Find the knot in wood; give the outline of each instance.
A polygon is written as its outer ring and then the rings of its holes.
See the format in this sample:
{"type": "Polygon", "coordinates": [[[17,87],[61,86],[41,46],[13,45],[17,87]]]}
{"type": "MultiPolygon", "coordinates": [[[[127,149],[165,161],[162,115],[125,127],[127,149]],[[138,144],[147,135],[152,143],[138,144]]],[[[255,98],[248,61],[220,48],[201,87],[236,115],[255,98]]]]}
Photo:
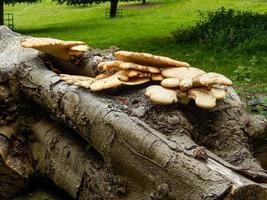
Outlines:
{"type": "Polygon", "coordinates": [[[66,92],[62,98],[61,101],[61,107],[63,111],[64,114],[68,117],[72,117],[74,112],[75,112],[76,106],[79,104],[80,100],[79,96],[76,93],[72,92],[66,92]]]}
{"type": "Polygon", "coordinates": [[[206,160],[207,158],[207,153],[205,147],[199,146],[197,146],[193,151],[193,158],[200,160],[206,160]]]}

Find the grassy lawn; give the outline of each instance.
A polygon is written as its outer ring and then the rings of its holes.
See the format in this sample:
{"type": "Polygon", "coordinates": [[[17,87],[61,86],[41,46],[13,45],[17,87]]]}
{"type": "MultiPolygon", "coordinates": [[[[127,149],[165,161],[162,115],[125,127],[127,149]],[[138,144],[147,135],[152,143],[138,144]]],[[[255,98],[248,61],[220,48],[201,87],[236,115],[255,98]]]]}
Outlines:
{"type": "MultiPolygon", "coordinates": [[[[253,88],[262,89],[266,88],[267,78],[267,56],[266,52],[253,52],[248,54],[216,53],[212,50],[202,49],[196,44],[179,45],[175,43],[171,37],[170,32],[181,26],[190,26],[197,22],[199,18],[199,11],[215,10],[222,6],[242,10],[249,10],[263,13],[267,11],[267,4],[266,0],[175,0],[159,0],[155,1],[149,0],[151,6],[141,7],[135,6],[129,7],[127,3],[120,3],[119,7],[123,9],[123,17],[114,19],[109,19],[105,18],[105,9],[109,7],[109,3],[84,7],[75,7],[63,5],[61,6],[49,0],[43,0],[40,4],[18,4],[15,6],[5,6],[6,12],[12,12],[15,16],[15,25],[18,32],[34,36],[51,37],[70,40],[83,40],[93,47],[105,48],[111,45],[115,45],[125,50],[141,51],[164,55],[191,63],[194,66],[210,71],[214,71],[222,73],[232,78],[233,72],[239,65],[246,66],[250,65],[250,60],[254,55],[257,60],[253,74],[256,78],[253,82],[253,88]]],[[[138,4],[137,2],[130,4],[138,4]]]]}

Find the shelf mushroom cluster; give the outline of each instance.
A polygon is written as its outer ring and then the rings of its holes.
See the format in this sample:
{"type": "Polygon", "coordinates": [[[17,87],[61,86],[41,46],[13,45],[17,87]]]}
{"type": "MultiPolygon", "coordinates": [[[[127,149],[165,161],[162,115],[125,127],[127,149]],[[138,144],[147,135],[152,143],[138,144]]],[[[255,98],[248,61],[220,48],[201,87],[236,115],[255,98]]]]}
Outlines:
{"type": "Polygon", "coordinates": [[[173,68],[163,69],[161,72],[164,78],[159,85],[155,85],[151,86],[146,89],[146,95],[154,102],[160,104],[171,104],[179,102],[183,104],[187,104],[190,100],[190,99],[194,99],[197,106],[206,109],[210,109],[216,107],[216,100],[224,98],[226,94],[226,86],[231,86],[232,84],[231,80],[220,74],[212,72],[207,73],[200,69],[192,67],[181,67],[179,68],[173,68]]]}
{"type": "Polygon", "coordinates": [[[52,55],[60,59],[65,60],[69,60],[72,56],[76,56],[76,57],[81,55],[88,50],[88,47],[85,42],[79,41],[65,41],[57,39],[47,38],[36,38],[30,37],[32,38],[26,38],[21,41],[21,46],[25,48],[33,48],[42,52],[45,53],[52,55]]]}
{"type": "Polygon", "coordinates": [[[190,67],[189,63],[174,60],[167,57],[152,55],[153,54],[122,51],[118,51],[115,53],[116,61],[103,62],[98,65],[98,69],[104,72],[94,78],[79,76],[74,76],[62,74],[60,78],[68,83],[76,85],[96,91],[100,91],[112,88],[116,88],[123,85],[138,85],[152,81],[159,81],[161,84],[152,85],[146,88],[145,95],[149,97],[151,101],[157,104],[166,105],[177,103],[186,104],[193,98],[198,106],[205,109],[210,109],[216,107],[216,100],[224,98],[226,94],[226,86],[232,85],[232,81],[220,74],[212,72],[208,73],[198,68],[190,67]]]}
{"type": "MultiPolygon", "coordinates": [[[[192,99],[195,100],[196,105],[205,109],[210,109],[216,107],[216,100],[224,98],[226,94],[226,87],[232,85],[232,81],[221,74],[211,72],[207,73],[200,69],[192,67],[187,63],[171,59],[171,58],[144,53],[124,51],[116,51],[115,56],[116,60],[107,62],[103,62],[98,65],[98,69],[103,72],[94,78],[90,77],[62,74],[60,75],[61,79],[67,83],[79,86],[94,91],[100,91],[108,89],[115,88],[125,85],[131,86],[143,84],[151,81],[160,83],[147,87],[145,94],[153,102],[157,104],[166,105],[177,103],[186,104],[192,99]]],[[[79,56],[88,50],[88,46],[84,42],[78,41],[65,41],[47,38],[27,38],[21,41],[21,47],[34,48],[45,53],[52,55],[63,60],[68,60],[73,56],[79,56]]]]}

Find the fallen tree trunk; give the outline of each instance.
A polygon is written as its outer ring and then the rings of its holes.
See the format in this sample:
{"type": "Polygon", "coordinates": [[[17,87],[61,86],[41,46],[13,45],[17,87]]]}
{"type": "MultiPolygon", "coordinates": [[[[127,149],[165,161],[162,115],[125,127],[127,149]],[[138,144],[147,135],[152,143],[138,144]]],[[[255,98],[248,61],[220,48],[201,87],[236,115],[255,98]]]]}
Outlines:
{"type": "MultiPolygon", "coordinates": [[[[226,199],[242,199],[252,197],[256,199],[264,199],[267,194],[265,185],[259,183],[266,182],[267,175],[253,155],[248,140],[249,133],[245,132],[248,119],[246,114],[242,109],[240,101],[233,90],[229,89],[227,98],[220,102],[218,108],[211,111],[205,111],[197,108],[192,104],[185,106],[171,106],[165,107],[153,105],[145,98],[141,87],[129,91],[121,91],[113,95],[92,93],[73,86],[69,86],[62,82],[55,73],[47,69],[42,58],[33,56],[34,52],[28,54],[26,62],[22,63],[26,58],[17,61],[17,65],[11,65],[1,68],[2,80],[8,81],[14,95],[20,94],[38,104],[57,119],[71,127],[100,153],[106,165],[122,178],[119,182],[124,186],[119,193],[122,199],[226,199]],[[203,149],[197,145],[205,146],[208,150],[203,149]]],[[[80,199],[87,199],[77,194],[77,186],[69,181],[66,186],[63,179],[43,170],[44,175],[51,177],[58,186],[64,189],[74,197],[80,199]]],[[[21,55],[22,50],[17,39],[11,36],[15,51],[13,53],[21,55]]],[[[77,176],[80,184],[83,166],[79,165],[77,176]]],[[[70,174],[77,170],[74,162],[69,166],[70,174]]],[[[46,146],[56,155],[49,141],[46,146]]],[[[80,188],[79,193],[86,193],[86,189],[80,188]]],[[[58,156],[50,156],[60,163],[58,156]]],[[[38,133],[40,137],[46,131],[42,131],[38,133]]],[[[84,179],[84,184],[88,184],[89,180],[84,179]]],[[[47,125],[43,124],[36,127],[44,127],[47,125]]],[[[112,198],[105,194],[106,199],[112,198]]],[[[33,126],[33,131],[39,129],[33,126]]],[[[54,167],[59,168],[56,164],[54,167]]]]}
{"type": "MultiPolygon", "coordinates": [[[[49,179],[61,189],[67,191],[70,195],[76,199],[113,199],[118,196],[121,191],[125,191],[124,186],[121,184],[119,175],[115,175],[96,152],[92,150],[86,150],[86,142],[79,138],[77,134],[73,134],[71,130],[47,119],[44,112],[37,113],[32,110],[38,109],[35,106],[17,102],[16,106],[19,111],[15,120],[11,122],[8,120],[2,122],[6,124],[0,127],[0,163],[0,195],[1,199],[8,199],[13,197],[27,187],[32,178],[37,179],[39,175],[42,178],[49,179]]],[[[7,92],[7,88],[1,91],[7,92]]]]}
{"type": "Polygon", "coordinates": [[[66,128],[63,128],[58,124],[45,119],[42,119],[32,124],[31,128],[36,140],[32,145],[35,159],[38,161],[38,170],[44,177],[48,177],[57,185],[62,189],[68,192],[73,198],[82,200],[91,199],[113,199],[119,195],[112,191],[122,187],[114,180],[120,177],[114,175],[106,164],[100,159],[101,157],[95,152],[91,150],[86,150],[86,143],[66,128]]]}

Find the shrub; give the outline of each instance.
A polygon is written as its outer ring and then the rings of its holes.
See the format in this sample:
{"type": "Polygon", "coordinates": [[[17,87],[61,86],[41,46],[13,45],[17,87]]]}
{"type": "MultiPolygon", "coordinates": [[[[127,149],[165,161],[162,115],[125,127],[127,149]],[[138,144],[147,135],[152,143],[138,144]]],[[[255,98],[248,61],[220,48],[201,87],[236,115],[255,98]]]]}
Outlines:
{"type": "Polygon", "coordinates": [[[206,12],[200,12],[201,19],[195,26],[187,27],[188,28],[181,27],[171,33],[177,43],[186,42],[184,43],[193,42],[199,42],[202,47],[212,48],[217,51],[225,50],[229,50],[236,49],[240,51],[244,50],[248,51],[255,50],[261,50],[266,49],[267,45],[267,14],[261,14],[253,12],[247,12],[235,11],[231,9],[226,9],[222,7],[216,11],[206,12]]]}

